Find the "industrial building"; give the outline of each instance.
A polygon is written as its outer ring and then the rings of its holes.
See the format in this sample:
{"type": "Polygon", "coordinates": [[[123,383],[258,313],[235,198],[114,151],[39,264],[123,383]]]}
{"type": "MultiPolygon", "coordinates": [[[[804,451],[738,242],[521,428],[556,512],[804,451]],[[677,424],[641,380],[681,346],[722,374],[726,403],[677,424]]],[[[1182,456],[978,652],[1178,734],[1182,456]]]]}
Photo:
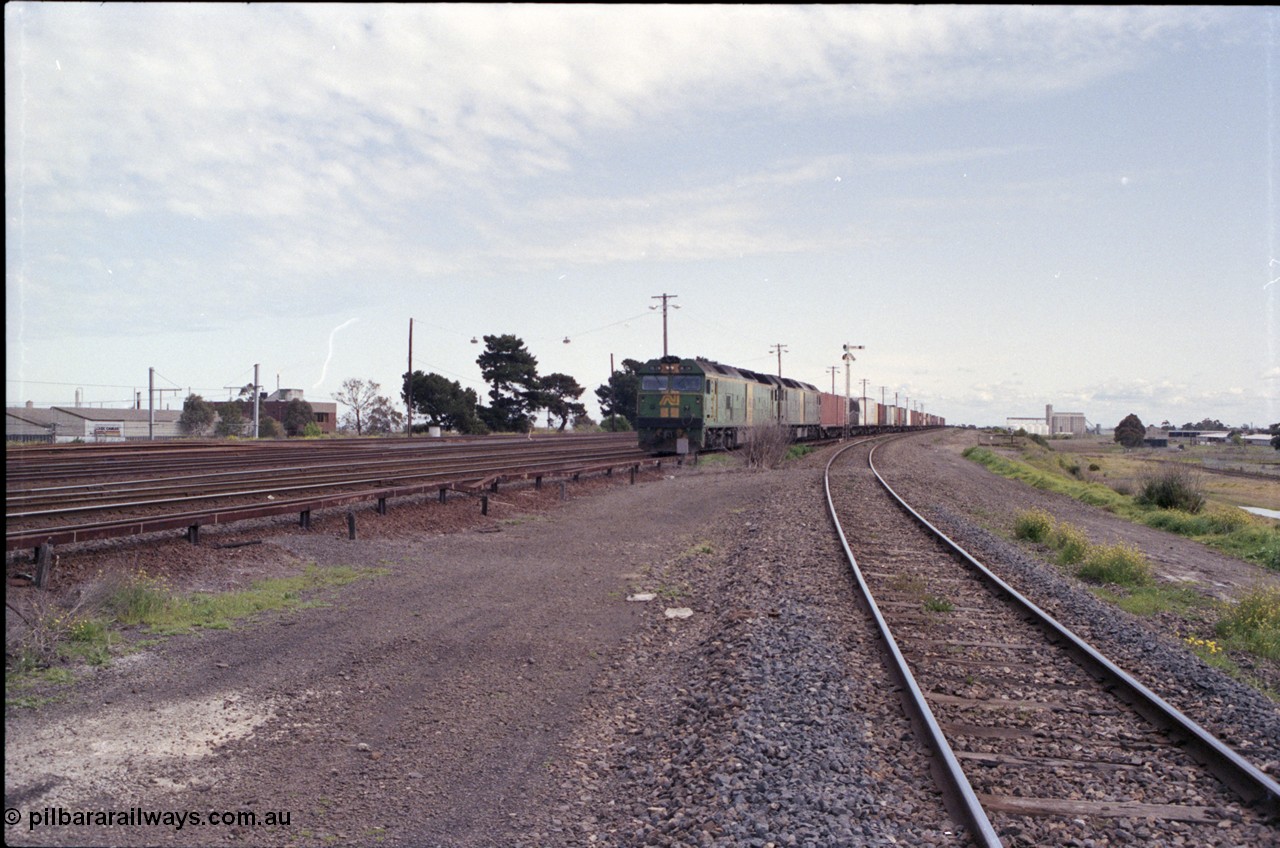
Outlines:
{"type": "MultiPolygon", "coordinates": [[[[139,408],[104,408],[79,406],[38,408],[29,401],[24,407],[6,408],[6,441],[58,443],[77,442],[119,442],[135,440],[182,438],[185,434],[180,429],[181,410],[150,410],[139,408]]],[[[304,399],[302,390],[284,388],[269,395],[260,404],[260,415],[281,421],[291,401],[304,399]]],[[[317,426],[325,435],[337,433],[337,404],[330,402],[311,402],[317,426]]],[[[251,403],[245,427],[246,435],[252,428],[251,403]]]]}
{"type": "Polygon", "coordinates": [[[37,409],[29,402],[24,408],[6,408],[6,441],[29,441],[59,443],[78,441],[89,442],[118,442],[133,439],[149,439],[153,431],[156,439],[179,438],[178,422],[181,412],[169,410],[150,412],[146,410],[79,407],[54,407],[37,409]]]}
{"type": "Polygon", "coordinates": [[[1044,418],[1016,417],[1006,418],[1006,425],[1012,433],[1020,429],[1029,434],[1049,437],[1058,436],[1085,436],[1088,431],[1088,424],[1084,413],[1074,412],[1056,412],[1051,404],[1046,406],[1044,418]]]}

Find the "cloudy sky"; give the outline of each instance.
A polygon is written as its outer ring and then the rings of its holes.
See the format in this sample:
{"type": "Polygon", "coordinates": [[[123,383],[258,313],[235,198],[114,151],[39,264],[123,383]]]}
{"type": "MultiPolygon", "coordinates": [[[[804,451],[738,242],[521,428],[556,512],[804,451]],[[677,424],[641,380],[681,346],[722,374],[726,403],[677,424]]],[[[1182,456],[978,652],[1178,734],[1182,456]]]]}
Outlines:
{"type": "Polygon", "coordinates": [[[1218,418],[1230,424],[1280,421],[1276,137],[1280,111],[1280,11],[1266,8],[767,6],[210,5],[12,4],[5,5],[6,405],[88,402],[128,406],[154,366],[165,403],[176,408],[188,390],[223,400],[261,364],[262,385],[305,389],[309,400],[328,400],[345,378],[374,380],[396,398],[414,318],[414,365],[484,391],[471,338],[511,332],[524,340],[544,373],[570,373],[593,398],[614,360],[662,355],[662,322],[654,295],[676,294],[668,319],[671,352],[773,372],[780,343],[785,374],[830,389],[843,343],[861,344],[852,384],[966,424],[1042,414],[1046,403],[1109,427],[1130,411],[1150,423],[1218,418]]]}

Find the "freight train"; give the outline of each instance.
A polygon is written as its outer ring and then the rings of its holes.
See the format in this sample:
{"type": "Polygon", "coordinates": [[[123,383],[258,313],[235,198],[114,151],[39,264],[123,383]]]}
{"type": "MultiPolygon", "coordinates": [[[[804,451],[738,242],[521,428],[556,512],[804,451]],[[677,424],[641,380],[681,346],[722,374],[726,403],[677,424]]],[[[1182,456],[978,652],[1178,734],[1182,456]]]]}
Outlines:
{"type": "Polygon", "coordinates": [[[928,413],[822,392],[808,383],[724,365],[702,358],[685,359],[669,356],[645,362],[639,369],[637,428],[640,448],[656,453],[694,453],[707,450],[732,449],[744,441],[752,427],[781,425],[795,441],[831,438],[847,433],[897,432],[910,428],[945,427],[945,419],[928,413]]]}

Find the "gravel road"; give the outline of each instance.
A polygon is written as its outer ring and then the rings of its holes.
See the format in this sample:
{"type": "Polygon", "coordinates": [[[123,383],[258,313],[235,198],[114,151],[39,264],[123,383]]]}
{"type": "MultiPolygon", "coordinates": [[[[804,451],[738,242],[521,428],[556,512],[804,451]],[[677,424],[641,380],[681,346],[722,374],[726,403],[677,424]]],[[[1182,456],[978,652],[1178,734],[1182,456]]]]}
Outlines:
{"type": "MultiPolygon", "coordinates": [[[[322,517],[308,534],[276,524],[236,531],[222,542],[251,537],[262,544],[230,549],[169,543],[143,553],[124,545],[66,561],[63,575],[84,575],[96,568],[163,567],[170,558],[186,582],[229,585],[314,564],[379,569],[379,575],[324,594],[325,606],[268,614],[230,629],[169,637],[88,674],[53,704],[6,711],[6,805],[24,816],[5,832],[7,844],[548,846],[553,845],[964,845],[946,817],[879,657],[876,636],[849,594],[851,583],[822,509],[818,455],[775,472],[753,473],[710,465],[574,486],[562,505],[555,489],[500,492],[483,518],[474,503],[402,505],[386,517],[362,516],[360,538],[347,540],[344,515],[322,517]],[[77,825],[30,828],[28,816],[133,810],[254,813],[258,824],[77,825]],[[272,812],[288,823],[265,824],[272,812]]],[[[1169,622],[1136,620],[1114,612],[1026,551],[1000,539],[1000,521],[1035,501],[1099,536],[1138,537],[1161,572],[1227,594],[1274,576],[1181,541],[1006,482],[959,458],[965,432],[918,436],[891,454],[904,493],[926,500],[931,515],[989,560],[999,560],[1017,586],[1140,672],[1146,682],[1275,775],[1280,771],[1280,713],[1268,700],[1210,670],[1188,653],[1169,622]]]]}

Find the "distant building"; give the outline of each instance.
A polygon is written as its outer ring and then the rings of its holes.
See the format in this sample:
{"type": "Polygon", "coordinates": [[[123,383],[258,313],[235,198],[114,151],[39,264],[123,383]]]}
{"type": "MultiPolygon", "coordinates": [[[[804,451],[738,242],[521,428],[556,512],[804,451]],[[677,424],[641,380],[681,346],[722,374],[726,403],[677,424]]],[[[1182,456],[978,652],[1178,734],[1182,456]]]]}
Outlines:
{"type": "Polygon", "coordinates": [[[1021,429],[1030,435],[1036,435],[1045,436],[1049,435],[1049,430],[1048,425],[1044,419],[1039,418],[1011,417],[1006,419],[1006,425],[1010,432],[1016,432],[1021,429]]]}
{"type": "Polygon", "coordinates": [[[30,403],[23,408],[6,408],[6,441],[37,441],[60,443],[77,441],[90,442],[117,442],[149,438],[166,439],[179,437],[178,422],[181,412],[157,409],[153,414],[149,410],[130,408],[53,407],[46,409],[37,409],[30,403]]]}
{"type": "Polygon", "coordinates": [[[1213,431],[1181,429],[1177,430],[1170,430],[1168,434],[1170,440],[1184,444],[1197,445],[1226,443],[1230,436],[1230,431],[1213,431]]]}
{"type": "MultiPolygon", "coordinates": [[[[285,413],[291,401],[296,400],[305,401],[304,391],[300,389],[278,389],[269,395],[260,404],[261,415],[270,417],[283,423],[285,413]]],[[[332,434],[337,432],[337,404],[333,402],[315,402],[306,401],[311,406],[317,425],[324,434],[332,434]]]]}
{"type": "Polygon", "coordinates": [[[1052,405],[1046,405],[1045,421],[1048,427],[1050,436],[1062,435],[1083,436],[1087,434],[1087,422],[1084,413],[1078,412],[1055,412],[1052,405]]]}

